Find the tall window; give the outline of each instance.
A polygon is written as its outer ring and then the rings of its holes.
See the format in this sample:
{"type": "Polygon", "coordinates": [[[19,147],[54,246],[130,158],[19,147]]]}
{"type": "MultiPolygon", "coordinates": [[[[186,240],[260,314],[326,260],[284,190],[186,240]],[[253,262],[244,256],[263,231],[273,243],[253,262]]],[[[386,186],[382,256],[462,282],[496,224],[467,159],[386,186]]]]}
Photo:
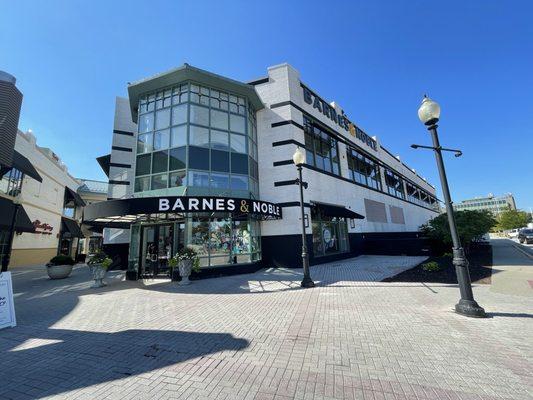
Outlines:
{"type": "Polygon", "coordinates": [[[378,190],[382,190],[380,167],[376,162],[353,149],[349,149],[347,152],[348,165],[351,179],[361,184],[378,190]]]}
{"type": "Polygon", "coordinates": [[[192,83],[185,83],[141,97],[139,104],[139,116],[135,188],[135,192],[139,192],[178,187],[191,187],[200,194],[235,194],[246,196],[250,193],[258,195],[257,141],[255,112],[244,97],[192,83]]]}
{"type": "Polygon", "coordinates": [[[437,206],[437,202],[436,198],[424,190],[419,187],[408,182],[406,182],[407,196],[408,201],[417,204],[427,207],[436,208],[437,206]]]}
{"type": "Polygon", "coordinates": [[[387,187],[388,193],[398,198],[405,199],[405,195],[403,185],[403,179],[392,171],[386,168],[385,171],[385,180],[387,187]]]}
{"type": "Polygon", "coordinates": [[[21,191],[23,178],[23,173],[16,169],[13,168],[3,175],[0,180],[0,192],[9,196],[15,197],[19,195],[21,191]]]}
{"type": "Polygon", "coordinates": [[[338,148],[337,140],[324,130],[317,125],[310,119],[304,115],[305,140],[306,156],[306,163],[325,171],[330,172],[336,175],[340,175],[338,148]]]}

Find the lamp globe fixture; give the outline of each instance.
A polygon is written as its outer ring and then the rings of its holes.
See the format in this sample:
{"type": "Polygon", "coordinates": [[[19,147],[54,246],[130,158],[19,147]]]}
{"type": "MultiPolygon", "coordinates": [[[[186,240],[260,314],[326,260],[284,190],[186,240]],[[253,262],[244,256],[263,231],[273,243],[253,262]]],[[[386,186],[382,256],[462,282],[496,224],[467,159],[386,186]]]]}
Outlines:
{"type": "Polygon", "coordinates": [[[418,110],[418,116],[422,123],[426,125],[433,125],[439,120],[440,116],[440,108],[439,104],[431,99],[425,95],[420,106],[418,110]]]}
{"type": "Polygon", "coordinates": [[[298,147],[297,148],[293,155],[293,161],[296,166],[298,166],[304,164],[306,160],[305,159],[305,153],[300,149],[302,148],[298,147]]]}

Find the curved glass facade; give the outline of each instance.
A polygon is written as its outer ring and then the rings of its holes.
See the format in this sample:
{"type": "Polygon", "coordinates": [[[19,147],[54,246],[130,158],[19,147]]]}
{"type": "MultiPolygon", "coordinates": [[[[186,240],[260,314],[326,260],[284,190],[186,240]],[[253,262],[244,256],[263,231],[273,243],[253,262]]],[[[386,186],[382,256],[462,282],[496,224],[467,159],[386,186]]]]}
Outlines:
{"type": "MultiPolygon", "coordinates": [[[[134,197],[208,195],[258,199],[257,134],[255,111],[247,98],[192,82],[186,81],[139,97],[134,193],[134,197]]],[[[162,216],[132,225],[130,247],[129,268],[143,274],[159,274],[163,272],[169,258],[184,246],[193,247],[199,254],[202,268],[258,261],[261,257],[259,220],[235,218],[225,213],[216,213],[205,215],[195,213],[181,216],[171,216],[169,221],[162,216]]]]}
{"type": "Polygon", "coordinates": [[[134,192],[136,196],[179,195],[212,195],[258,198],[257,135],[255,112],[246,98],[191,82],[185,82],[178,85],[141,96],[139,102],[139,109],[134,192]]]}

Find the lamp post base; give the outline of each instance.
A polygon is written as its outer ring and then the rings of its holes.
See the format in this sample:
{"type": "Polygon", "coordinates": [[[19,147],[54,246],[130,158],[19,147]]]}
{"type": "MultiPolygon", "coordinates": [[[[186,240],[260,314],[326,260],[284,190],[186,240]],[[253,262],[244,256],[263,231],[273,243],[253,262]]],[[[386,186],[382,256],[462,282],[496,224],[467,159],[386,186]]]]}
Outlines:
{"type": "Polygon", "coordinates": [[[301,287],[306,288],[311,288],[315,287],[315,283],[313,281],[310,277],[304,277],[304,278],[301,283],[301,287]]]}
{"type": "Polygon", "coordinates": [[[478,318],[486,318],[487,316],[484,309],[480,306],[478,304],[475,300],[467,300],[461,299],[455,306],[456,313],[469,317],[478,318]]]}

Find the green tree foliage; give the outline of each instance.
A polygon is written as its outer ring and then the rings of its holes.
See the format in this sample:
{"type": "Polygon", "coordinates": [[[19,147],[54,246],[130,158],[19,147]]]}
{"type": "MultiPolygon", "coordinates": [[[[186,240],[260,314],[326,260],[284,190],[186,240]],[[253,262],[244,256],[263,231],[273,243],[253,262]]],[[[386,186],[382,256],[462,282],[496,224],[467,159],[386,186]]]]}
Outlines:
{"type": "MultiPolygon", "coordinates": [[[[456,221],[458,234],[462,244],[467,252],[472,242],[479,241],[484,234],[488,233],[497,222],[489,211],[474,211],[466,210],[464,211],[458,211],[454,213],[456,221]]],[[[440,252],[448,250],[452,247],[452,240],[448,222],[448,218],[446,212],[434,218],[427,223],[421,226],[421,230],[433,241],[440,252]]]]}
{"type": "Polygon", "coordinates": [[[502,212],[500,215],[499,214],[497,227],[500,230],[507,230],[521,228],[526,226],[531,220],[531,215],[527,212],[515,210],[510,210],[502,212]]]}

